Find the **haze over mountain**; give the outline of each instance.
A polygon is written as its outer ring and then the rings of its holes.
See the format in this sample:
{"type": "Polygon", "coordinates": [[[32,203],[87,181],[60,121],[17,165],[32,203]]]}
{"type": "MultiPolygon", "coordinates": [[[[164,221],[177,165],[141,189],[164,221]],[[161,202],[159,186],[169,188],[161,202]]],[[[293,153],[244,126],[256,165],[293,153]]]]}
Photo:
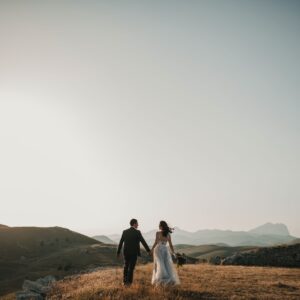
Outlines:
{"type": "Polygon", "coordinates": [[[104,235],[96,235],[98,236],[93,236],[92,238],[103,243],[108,244],[116,244],[116,242],[110,238],[104,235]]]}
{"type": "Polygon", "coordinates": [[[269,234],[282,235],[287,236],[285,235],[290,235],[289,231],[286,225],[281,223],[277,223],[275,224],[271,223],[267,223],[253,229],[249,231],[250,233],[259,234],[269,234]]]}
{"type": "MultiPolygon", "coordinates": [[[[236,231],[228,230],[208,229],[200,230],[193,232],[186,231],[176,227],[172,235],[173,243],[176,244],[200,245],[211,244],[218,244],[222,243],[231,246],[269,246],[284,243],[288,243],[294,240],[296,238],[289,234],[289,231],[286,225],[278,223],[277,224],[267,223],[247,231],[236,231]]],[[[148,243],[153,244],[156,230],[152,230],[143,234],[148,243]]],[[[114,241],[118,242],[121,236],[115,234],[107,236],[114,241]]]]}

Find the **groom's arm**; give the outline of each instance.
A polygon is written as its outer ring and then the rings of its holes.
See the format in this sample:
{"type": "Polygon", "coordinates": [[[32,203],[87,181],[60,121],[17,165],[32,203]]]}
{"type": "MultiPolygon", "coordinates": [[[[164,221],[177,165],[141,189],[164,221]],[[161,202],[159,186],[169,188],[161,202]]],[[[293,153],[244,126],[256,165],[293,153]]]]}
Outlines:
{"type": "Polygon", "coordinates": [[[150,249],[148,245],[144,239],[140,231],[139,232],[139,239],[143,246],[147,252],[150,252],[150,249]]]}
{"type": "Polygon", "coordinates": [[[119,243],[117,251],[117,255],[119,256],[124,242],[124,232],[123,232],[119,243]]]}

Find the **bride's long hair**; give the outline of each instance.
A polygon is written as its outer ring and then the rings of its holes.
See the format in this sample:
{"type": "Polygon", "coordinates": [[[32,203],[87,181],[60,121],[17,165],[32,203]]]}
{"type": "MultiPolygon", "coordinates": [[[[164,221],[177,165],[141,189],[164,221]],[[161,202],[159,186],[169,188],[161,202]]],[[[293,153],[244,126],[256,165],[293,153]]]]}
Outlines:
{"type": "Polygon", "coordinates": [[[167,237],[169,233],[172,233],[173,231],[173,229],[169,227],[167,223],[164,221],[160,221],[159,226],[160,227],[162,231],[162,235],[165,237],[167,237]]]}

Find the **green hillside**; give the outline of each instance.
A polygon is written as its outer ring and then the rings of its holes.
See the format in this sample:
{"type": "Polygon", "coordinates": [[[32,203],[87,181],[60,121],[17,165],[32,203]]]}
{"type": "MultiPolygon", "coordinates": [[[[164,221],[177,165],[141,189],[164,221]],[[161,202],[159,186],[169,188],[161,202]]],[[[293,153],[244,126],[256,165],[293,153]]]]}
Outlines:
{"type": "Polygon", "coordinates": [[[116,251],[115,247],[111,245],[107,245],[93,239],[67,229],[58,227],[45,228],[33,227],[14,227],[0,226],[0,295],[10,291],[14,291],[21,288],[24,278],[33,280],[50,274],[60,278],[66,275],[78,272],[91,267],[95,267],[120,264],[122,262],[116,260],[115,255],[116,251]]]}
{"type": "Polygon", "coordinates": [[[216,256],[225,257],[229,256],[237,252],[241,251],[250,250],[258,247],[250,247],[246,246],[236,247],[225,246],[213,245],[202,245],[198,246],[186,245],[176,245],[175,247],[177,252],[183,253],[189,256],[200,259],[209,259],[216,256]]]}

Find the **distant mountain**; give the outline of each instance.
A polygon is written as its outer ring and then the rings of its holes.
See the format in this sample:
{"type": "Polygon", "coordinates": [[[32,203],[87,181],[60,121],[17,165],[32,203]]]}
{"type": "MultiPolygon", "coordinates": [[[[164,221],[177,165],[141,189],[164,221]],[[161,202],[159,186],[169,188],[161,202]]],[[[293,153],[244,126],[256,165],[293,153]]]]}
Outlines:
{"type": "Polygon", "coordinates": [[[116,244],[116,242],[104,235],[99,235],[97,236],[93,236],[92,238],[105,244],[116,244]]]}
{"type": "MultiPolygon", "coordinates": [[[[176,227],[172,235],[173,244],[203,245],[212,244],[225,244],[229,246],[270,246],[279,244],[288,243],[296,238],[291,236],[287,228],[284,224],[274,224],[268,223],[248,231],[238,231],[210,229],[208,230],[199,230],[195,232],[189,232],[176,227]]],[[[154,243],[156,229],[143,234],[146,241],[150,244],[154,243]]],[[[120,240],[120,235],[110,235],[109,238],[116,242],[120,240]]]]}
{"type": "Polygon", "coordinates": [[[289,236],[290,234],[288,229],[286,225],[281,223],[271,224],[273,223],[266,223],[266,224],[259,226],[249,231],[251,233],[262,235],[274,235],[289,236]]]}
{"type": "Polygon", "coordinates": [[[25,278],[32,280],[51,274],[58,278],[95,266],[110,266],[119,264],[122,262],[115,259],[116,247],[112,245],[106,245],[96,240],[65,228],[57,227],[42,228],[38,227],[14,227],[0,226],[0,299],[2,294],[20,289],[25,278]]]}

